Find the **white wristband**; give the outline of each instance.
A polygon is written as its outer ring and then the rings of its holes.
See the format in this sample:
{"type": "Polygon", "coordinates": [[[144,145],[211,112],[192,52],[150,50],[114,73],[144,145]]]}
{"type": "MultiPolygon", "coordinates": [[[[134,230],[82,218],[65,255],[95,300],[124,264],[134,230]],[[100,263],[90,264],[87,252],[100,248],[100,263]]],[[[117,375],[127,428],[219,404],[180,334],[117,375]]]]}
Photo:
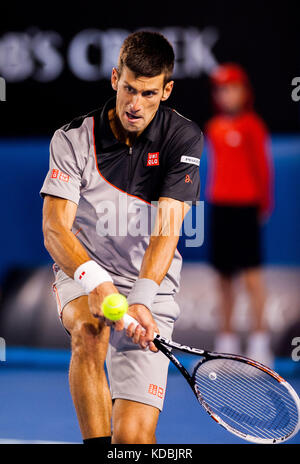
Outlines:
{"type": "Polygon", "coordinates": [[[74,274],[74,280],[80,284],[83,288],[87,294],[89,293],[99,285],[104,282],[114,282],[110,276],[107,271],[94,261],[91,260],[84,263],[77,268],[74,274]]]}

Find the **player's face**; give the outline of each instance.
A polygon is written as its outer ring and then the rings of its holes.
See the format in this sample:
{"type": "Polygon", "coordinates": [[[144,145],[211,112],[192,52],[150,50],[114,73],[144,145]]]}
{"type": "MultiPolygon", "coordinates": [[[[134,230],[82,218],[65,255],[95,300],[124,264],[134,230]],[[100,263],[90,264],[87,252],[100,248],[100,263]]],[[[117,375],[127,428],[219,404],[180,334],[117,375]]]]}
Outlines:
{"type": "Polygon", "coordinates": [[[217,86],[214,93],[214,97],[219,108],[223,111],[227,113],[234,113],[238,112],[244,108],[248,95],[247,90],[243,84],[237,83],[230,83],[226,84],[217,86]]]}
{"type": "Polygon", "coordinates": [[[116,113],[125,131],[139,135],[149,124],[157,112],[160,102],[166,100],[171,93],[173,86],[173,81],[168,82],[164,87],[164,73],[154,77],[137,77],[130,69],[125,66],[120,76],[115,68],[113,69],[112,76],[112,87],[117,91],[116,106],[116,113]]]}

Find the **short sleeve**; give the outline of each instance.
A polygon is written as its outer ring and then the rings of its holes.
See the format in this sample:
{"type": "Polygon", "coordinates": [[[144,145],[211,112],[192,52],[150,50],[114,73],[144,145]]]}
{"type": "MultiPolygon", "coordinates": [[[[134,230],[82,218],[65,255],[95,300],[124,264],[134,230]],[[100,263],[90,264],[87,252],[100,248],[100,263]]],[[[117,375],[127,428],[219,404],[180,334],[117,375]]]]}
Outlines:
{"type": "Polygon", "coordinates": [[[53,135],[50,145],[50,155],[49,170],[39,194],[43,197],[47,194],[70,200],[77,204],[79,203],[81,182],[81,169],[73,146],[67,135],[63,130],[59,129],[53,135]]]}
{"type": "Polygon", "coordinates": [[[200,160],[203,148],[203,135],[201,131],[198,132],[191,137],[181,137],[180,143],[175,143],[170,149],[167,162],[166,172],[162,187],[160,194],[161,197],[167,197],[184,202],[189,201],[194,203],[200,199],[200,174],[199,172],[200,160]]]}

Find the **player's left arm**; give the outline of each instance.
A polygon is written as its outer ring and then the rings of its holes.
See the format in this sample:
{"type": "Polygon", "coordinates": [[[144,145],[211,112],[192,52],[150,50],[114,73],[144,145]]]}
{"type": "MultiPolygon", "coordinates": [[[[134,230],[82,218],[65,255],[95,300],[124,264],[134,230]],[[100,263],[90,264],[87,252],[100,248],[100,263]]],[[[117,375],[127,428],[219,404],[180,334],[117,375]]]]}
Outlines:
{"type": "Polygon", "coordinates": [[[190,204],[167,197],[160,197],[158,204],[156,217],[154,227],[150,239],[149,245],[145,253],[140,272],[140,278],[146,278],[154,280],[159,286],[168,270],[172,261],[179,239],[181,227],[185,216],[190,208],[190,204]]]}
{"type": "MultiPolygon", "coordinates": [[[[170,266],[176,250],[183,220],[190,207],[187,203],[166,197],[160,197],[157,207],[156,219],[149,243],[144,255],[140,272],[139,279],[149,279],[153,281],[159,286],[167,273],[170,266]]],[[[139,321],[141,326],[134,330],[132,326],[127,329],[127,334],[132,338],[135,343],[139,343],[144,349],[150,341],[149,347],[153,351],[157,351],[156,347],[151,341],[154,336],[154,332],[158,333],[159,331],[150,311],[147,307],[141,304],[134,304],[129,307],[129,314],[139,321]],[[142,335],[142,327],[146,327],[146,332],[145,336],[142,335]]]]}
{"type": "MultiPolygon", "coordinates": [[[[127,333],[135,343],[139,343],[142,347],[147,345],[149,341],[153,339],[153,333],[158,330],[151,313],[151,304],[155,295],[171,264],[177,245],[183,220],[191,205],[196,203],[199,199],[200,193],[200,181],[199,168],[203,145],[203,135],[196,124],[192,123],[184,126],[174,134],[166,157],[165,176],[161,187],[155,223],[150,239],[149,245],[145,252],[140,271],[139,278],[129,296],[129,313],[139,321],[146,329],[146,334],[143,338],[141,326],[135,330],[129,327],[127,333]]],[[[150,343],[150,350],[156,351],[154,344],[150,343]]]]}

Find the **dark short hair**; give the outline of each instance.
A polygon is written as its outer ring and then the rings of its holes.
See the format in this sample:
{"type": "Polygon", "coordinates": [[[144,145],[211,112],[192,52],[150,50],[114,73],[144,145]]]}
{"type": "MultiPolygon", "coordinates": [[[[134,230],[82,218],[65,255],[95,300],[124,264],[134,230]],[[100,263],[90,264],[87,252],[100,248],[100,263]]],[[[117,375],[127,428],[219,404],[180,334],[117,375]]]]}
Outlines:
{"type": "Polygon", "coordinates": [[[120,51],[118,66],[118,71],[120,75],[124,66],[126,66],[137,76],[154,77],[163,73],[165,74],[164,85],[171,79],[174,66],[174,52],[172,46],[164,36],[158,32],[146,31],[139,31],[129,35],[124,41],[120,51]]]}

